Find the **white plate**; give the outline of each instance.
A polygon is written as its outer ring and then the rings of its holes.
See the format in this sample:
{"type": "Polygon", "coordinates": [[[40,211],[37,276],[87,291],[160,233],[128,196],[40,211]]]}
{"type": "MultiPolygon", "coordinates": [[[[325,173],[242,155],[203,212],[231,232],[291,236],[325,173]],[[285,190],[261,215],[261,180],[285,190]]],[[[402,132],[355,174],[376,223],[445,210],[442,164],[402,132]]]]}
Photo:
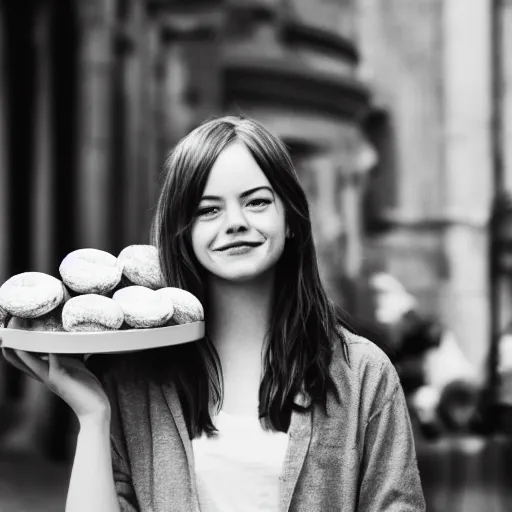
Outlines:
{"type": "Polygon", "coordinates": [[[194,341],[203,337],[205,331],[204,322],[200,321],[181,325],[148,329],[136,329],[101,332],[65,332],[31,331],[5,328],[0,330],[0,335],[3,347],[21,350],[30,352],[68,354],[92,354],[130,352],[181,344],[194,341]]]}

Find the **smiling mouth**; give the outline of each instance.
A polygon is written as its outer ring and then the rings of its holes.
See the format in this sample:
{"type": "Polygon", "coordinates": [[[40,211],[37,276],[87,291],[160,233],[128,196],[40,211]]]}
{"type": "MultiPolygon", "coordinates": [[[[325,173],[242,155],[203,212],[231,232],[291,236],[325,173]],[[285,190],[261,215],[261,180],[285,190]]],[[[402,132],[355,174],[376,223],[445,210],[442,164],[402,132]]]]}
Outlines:
{"type": "Polygon", "coordinates": [[[237,242],[235,243],[227,244],[215,250],[220,252],[239,247],[256,247],[262,244],[260,243],[262,242],[237,242]]]}

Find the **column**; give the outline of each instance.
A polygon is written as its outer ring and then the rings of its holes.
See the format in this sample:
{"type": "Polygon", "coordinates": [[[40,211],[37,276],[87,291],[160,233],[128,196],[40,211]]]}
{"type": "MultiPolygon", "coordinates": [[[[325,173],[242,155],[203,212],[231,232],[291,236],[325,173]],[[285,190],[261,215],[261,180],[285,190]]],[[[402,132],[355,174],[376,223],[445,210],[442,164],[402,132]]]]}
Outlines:
{"type": "MultiPolygon", "coordinates": [[[[87,2],[76,1],[75,6],[78,13],[80,31],[78,55],[79,90],[78,99],[79,107],[77,188],[74,193],[76,197],[77,243],[80,248],[89,247],[109,250],[111,184],[109,175],[110,171],[112,139],[111,130],[112,74],[112,64],[113,30],[116,0],[92,0],[87,2]]],[[[121,184],[117,183],[111,191],[119,190],[121,184]]]]}
{"type": "Polygon", "coordinates": [[[346,275],[353,280],[359,278],[365,266],[364,243],[364,232],[362,215],[363,211],[363,195],[365,191],[369,171],[376,163],[377,155],[374,149],[361,133],[359,127],[355,126],[347,132],[344,144],[339,143],[341,151],[337,156],[337,168],[342,180],[342,187],[340,191],[342,214],[345,223],[346,249],[344,267],[346,275]]]}
{"type": "Polygon", "coordinates": [[[146,208],[146,218],[142,218],[138,227],[140,232],[149,227],[151,219],[149,209],[154,207],[158,198],[159,190],[159,178],[164,162],[159,150],[159,132],[158,117],[160,113],[159,92],[160,57],[161,47],[160,27],[157,16],[147,15],[144,27],[144,33],[140,39],[142,63],[146,83],[142,92],[143,98],[142,118],[140,119],[142,144],[142,148],[139,158],[140,173],[142,178],[141,187],[141,195],[143,195],[146,208]]]}
{"type": "MultiPolygon", "coordinates": [[[[7,88],[4,81],[5,73],[5,49],[6,45],[5,15],[4,4],[0,3],[0,283],[2,283],[9,277],[8,272],[9,242],[9,195],[8,191],[9,187],[9,174],[7,150],[7,137],[6,92],[7,88]]],[[[6,380],[4,376],[7,363],[3,357],[0,357],[0,404],[1,406],[6,398],[6,380]]]]}
{"type": "Polygon", "coordinates": [[[6,94],[7,88],[4,81],[6,64],[5,59],[6,38],[5,21],[5,12],[4,5],[0,3],[0,283],[3,283],[8,277],[8,259],[9,221],[8,217],[9,213],[9,174],[7,150],[7,116],[6,107],[7,103],[6,94]]]}
{"type": "Polygon", "coordinates": [[[368,296],[368,285],[366,277],[371,261],[367,249],[363,224],[363,200],[368,180],[368,175],[371,168],[375,166],[377,155],[374,149],[363,136],[358,126],[354,126],[351,130],[347,130],[346,139],[338,145],[340,150],[336,159],[336,167],[341,180],[341,188],[337,190],[344,227],[344,251],[338,256],[343,273],[348,303],[347,308],[361,319],[373,319],[373,313],[368,296]]]}
{"type": "Polygon", "coordinates": [[[340,180],[337,173],[336,162],[331,152],[327,150],[319,150],[310,156],[308,169],[312,183],[312,193],[309,198],[311,206],[312,228],[319,261],[319,269],[323,282],[332,298],[336,300],[340,291],[337,288],[338,279],[343,273],[345,265],[340,256],[342,251],[347,219],[342,215],[346,212],[340,211],[339,196],[340,180]]]}
{"type": "Polygon", "coordinates": [[[143,158],[145,153],[151,150],[148,143],[148,135],[152,134],[154,129],[149,123],[148,110],[152,109],[146,98],[153,88],[154,74],[154,63],[147,42],[148,34],[151,30],[147,19],[145,3],[140,0],[130,0],[125,3],[123,15],[119,21],[117,45],[118,53],[115,79],[119,85],[116,91],[119,110],[116,114],[116,128],[120,133],[121,143],[118,149],[121,153],[116,160],[121,168],[115,172],[122,175],[122,186],[119,190],[121,197],[119,210],[114,216],[119,227],[119,245],[126,246],[131,244],[147,242],[146,223],[148,210],[150,206],[148,197],[149,179],[154,176],[150,169],[147,160],[143,158]]]}
{"type": "MultiPolygon", "coordinates": [[[[496,193],[505,192],[512,196],[512,61],[511,57],[512,39],[512,0],[497,0],[493,2],[494,14],[494,29],[493,40],[494,74],[493,78],[495,87],[494,102],[494,134],[495,163],[496,193]]],[[[512,387],[510,381],[510,358],[509,354],[510,336],[510,327],[512,323],[512,274],[509,269],[498,272],[496,268],[492,276],[493,293],[492,298],[494,304],[492,332],[495,345],[493,355],[497,360],[500,375],[497,398],[500,402],[510,404],[512,387]],[[507,332],[507,336],[502,337],[502,332],[507,332]]],[[[490,363],[494,363],[491,356],[490,363]]]]}
{"type": "MultiPolygon", "coordinates": [[[[497,142],[498,157],[501,167],[503,186],[509,194],[512,194],[512,72],[512,0],[501,0],[496,2],[496,22],[500,24],[497,33],[496,47],[493,49],[496,54],[496,60],[495,65],[497,66],[495,80],[499,80],[495,87],[500,91],[495,98],[499,119],[498,125],[497,142]]],[[[502,296],[500,300],[501,310],[501,329],[507,327],[512,321],[512,275],[504,275],[500,277],[502,292],[502,296]]],[[[496,183],[497,188],[501,185],[496,183]]]]}
{"type": "Polygon", "coordinates": [[[34,204],[31,225],[31,235],[33,242],[31,269],[35,271],[51,273],[54,263],[54,251],[53,208],[56,198],[54,193],[55,185],[53,173],[52,148],[53,125],[51,115],[51,74],[50,24],[51,8],[48,1],[38,4],[35,16],[34,39],[34,46],[36,53],[36,78],[34,123],[35,137],[34,177],[31,200],[34,204]]]}
{"type": "Polygon", "coordinates": [[[500,39],[498,42],[499,47],[494,50],[498,52],[498,60],[497,65],[500,66],[501,83],[497,86],[501,88],[501,105],[499,106],[502,118],[502,130],[501,143],[504,172],[505,185],[508,191],[512,192],[512,83],[512,0],[501,0],[496,2],[499,10],[498,14],[501,26],[499,31],[500,39]]]}
{"type": "Polygon", "coordinates": [[[443,4],[443,59],[442,63],[444,114],[444,146],[443,151],[445,175],[443,182],[445,198],[443,210],[445,225],[443,246],[446,258],[447,272],[445,291],[441,299],[440,310],[446,323],[452,328],[463,350],[473,363],[484,371],[489,348],[490,318],[489,298],[488,223],[493,193],[493,167],[491,137],[491,4],[485,0],[474,0],[462,3],[457,0],[446,0],[443,4]]]}
{"type": "Polygon", "coordinates": [[[221,108],[221,89],[222,73],[220,58],[221,44],[220,40],[223,20],[222,12],[219,6],[206,6],[199,6],[192,12],[174,10],[169,6],[162,14],[161,35],[162,39],[161,58],[161,76],[159,102],[159,127],[161,150],[164,156],[186,134],[213,113],[218,113],[221,108]]]}

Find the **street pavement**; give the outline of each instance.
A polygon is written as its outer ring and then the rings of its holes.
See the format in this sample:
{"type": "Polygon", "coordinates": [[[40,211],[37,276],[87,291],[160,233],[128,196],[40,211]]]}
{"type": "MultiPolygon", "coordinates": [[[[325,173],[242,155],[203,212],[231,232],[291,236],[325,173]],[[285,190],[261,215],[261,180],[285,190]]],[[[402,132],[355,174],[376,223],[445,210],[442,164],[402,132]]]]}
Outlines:
{"type": "Polygon", "coordinates": [[[24,454],[5,452],[0,452],[0,512],[64,512],[67,487],[70,471],[69,467],[49,462],[32,454],[24,454]]]}

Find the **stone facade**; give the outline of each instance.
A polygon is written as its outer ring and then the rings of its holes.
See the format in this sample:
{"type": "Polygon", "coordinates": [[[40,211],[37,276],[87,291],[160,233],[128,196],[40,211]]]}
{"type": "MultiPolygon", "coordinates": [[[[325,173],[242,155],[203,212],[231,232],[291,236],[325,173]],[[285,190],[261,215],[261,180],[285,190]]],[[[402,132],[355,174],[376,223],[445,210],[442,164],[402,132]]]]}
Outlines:
{"type": "Polygon", "coordinates": [[[492,140],[491,4],[483,0],[460,2],[456,0],[392,0],[384,2],[377,0],[362,0],[358,2],[361,33],[359,42],[364,64],[364,75],[372,84],[376,104],[390,118],[381,137],[387,137],[387,151],[392,153],[393,159],[377,167],[375,181],[369,191],[381,206],[373,222],[382,229],[369,234],[367,249],[418,298],[423,309],[440,317],[455,333],[465,352],[475,364],[484,369],[489,348],[490,323],[489,256],[488,224],[494,190],[492,140]],[[391,198],[379,197],[382,192],[390,194],[391,198]],[[383,180],[388,184],[387,188],[381,186],[383,180]]]}

